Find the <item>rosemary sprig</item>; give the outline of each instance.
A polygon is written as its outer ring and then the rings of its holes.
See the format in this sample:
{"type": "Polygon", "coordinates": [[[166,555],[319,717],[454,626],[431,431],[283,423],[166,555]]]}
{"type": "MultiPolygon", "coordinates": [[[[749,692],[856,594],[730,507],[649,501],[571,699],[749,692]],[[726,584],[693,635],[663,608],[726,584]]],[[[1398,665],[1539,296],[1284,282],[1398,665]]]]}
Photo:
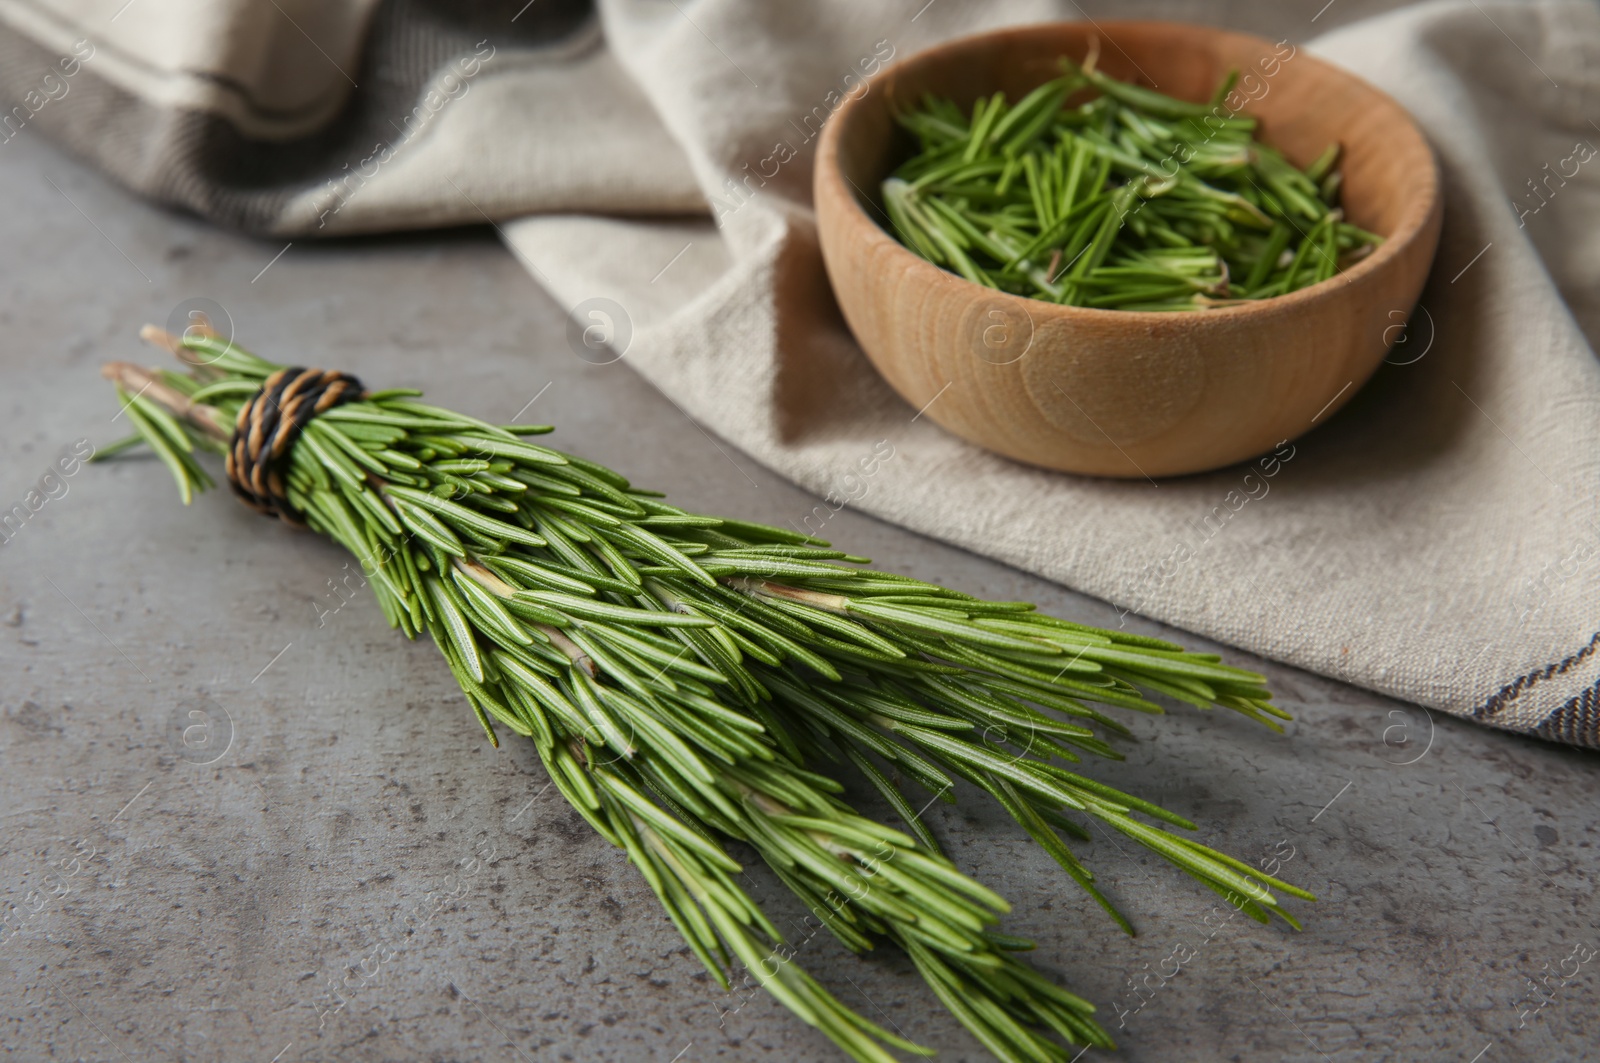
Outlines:
{"type": "MultiPolygon", "coordinates": [[[[500,426],[419,402],[419,392],[395,388],[327,409],[306,425],[282,466],[286,496],[307,524],[359,557],[386,617],[410,637],[426,632],[438,646],[492,743],[499,727],[532,739],[553,782],[599,833],[626,851],[698,957],[724,987],[737,961],[792,1011],[860,1061],[928,1051],[853,1013],[803,970],[778,931],[738,884],[728,842],[748,844],[846,947],[860,952],[886,940],[905,950],[947,1008],[1002,1060],[1069,1060],[1068,1044],[1111,1046],[1089,1003],[1055,985],[1015,955],[1030,944],[996,932],[1006,901],[953,866],[916,812],[906,784],[951,802],[959,778],[988,793],[1131,934],[1131,930],[1061,835],[1086,840],[1093,820],[1158,853],[1256,919],[1295,922],[1271,891],[1308,899],[1312,895],[1148,821],[1192,829],[1184,818],[1068,769],[1084,755],[1119,757],[1105,739],[1128,731],[1095,705],[1159,713],[1144,691],[1236,711],[1274,727],[1279,717],[1259,676],[1162,641],[1046,617],[1026,603],[984,601],[937,585],[876,570],[814,538],[756,524],[687,513],[602,466],[530,442],[545,426],[500,426]],[[848,762],[896,808],[910,835],[856,813],[826,766],[848,762]]],[[[168,464],[186,500],[211,484],[195,453],[224,450],[241,407],[279,367],[196,328],[179,339],[149,328],[145,336],[186,361],[187,374],[117,363],[106,367],[140,440],[168,464]]],[[[991,137],[1023,136],[1033,120],[990,104],[991,137]]]]}
{"type": "Polygon", "coordinates": [[[1345,221],[1338,203],[1337,144],[1302,171],[1254,136],[1256,121],[1222,106],[1236,75],[1228,75],[1209,104],[1179,100],[1063,59],[1064,74],[1009,105],[1002,93],[977,99],[969,118],[951,101],[927,97],[921,107],[898,118],[921,145],[881,186],[885,210],[900,241],[926,259],[988,287],[1068,305],[1127,310],[1196,310],[1275,296],[1323,281],[1368,253],[1382,239],[1345,221]],[[1096,94],[1079,105],[1066,104],[1084,90],[1096,94]]]}

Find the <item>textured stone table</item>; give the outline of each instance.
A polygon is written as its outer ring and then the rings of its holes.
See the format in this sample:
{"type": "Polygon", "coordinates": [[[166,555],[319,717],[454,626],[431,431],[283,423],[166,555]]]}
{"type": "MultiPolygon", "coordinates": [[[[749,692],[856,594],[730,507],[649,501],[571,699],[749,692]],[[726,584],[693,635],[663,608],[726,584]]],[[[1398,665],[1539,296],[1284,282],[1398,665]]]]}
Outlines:
{"type": "MultiPolygon", "coordinates": [[[[0,549],[0,825],[4,1047],[15,1060],[659,1060],[829,1060],[832,1046],[763,997],[725,996],[701,973],[635,872],[563,804],[526,746],[490,749],[434,649],[391,633],[334,546],[257,518],[220,491],[181,508],[159,463],[135,460],[77,469],[0,549]]],[[[1600,986],[1595,889],[1600,792],[1595,756],[1475,728],[1230,651],[1229,659],[1264,670],[1297,721],[1281,739],[1236,716],[1185,711],[1133,722],[1141,740],[1099,773],[1193,817],[1202,837],[1250,860],[1273,858],[1323,900],[1299,907],[1304,933],[1224,918],[1211,895],[1156,861],[1101,838],[1086,855],[1142,934],[1125,939],[1014,826],[985,810],[932,808],[927,815],[958,861],[999,885],[1017,906],[1007,928],[1039,940],[1038,962],[1095,1002],[1131,1060],[1539,1060],[1593,1058],[1600,986]]],[[[486,230],[289,248],[237,238],[137,202],[30,134],[0,150],[3,361],[0,504],[22,501],[66,447],[123,434],[99,362],[145,356],[132,334],[200,296],[224,306],[238,340],[278,360],[337,366],[491,418],[553,419],[561,445],[623,469],[692,508],[783,524],[814,501],[706,435],[623,364],[590,366],[568,351],[561,315],[486,230]]],[[[846,511],[829,528],[839,542],[899,570],[998,598],[1031,598],[1068,617],[1115,623],[1108,606],[846,511]]],[[[854,960],[821,936],[801,946],[802,960],[848,1002],[954,1060],[984,1057],[898,956],[854,960]]],[[[772,877],[753,868],[750,888],[791,916],[772,877]]]]}

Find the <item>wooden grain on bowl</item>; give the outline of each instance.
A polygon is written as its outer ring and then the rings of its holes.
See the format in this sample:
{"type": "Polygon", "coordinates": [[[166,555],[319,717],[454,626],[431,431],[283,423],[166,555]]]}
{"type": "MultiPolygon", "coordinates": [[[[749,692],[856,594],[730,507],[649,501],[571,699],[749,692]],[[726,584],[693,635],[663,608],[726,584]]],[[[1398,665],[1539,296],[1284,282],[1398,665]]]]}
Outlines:
{"type": "Polygon", "coordinates": [[[1053,23],[1009,29],[952,41],[888,68],[863,95],[846,101],[824,130],[816,159],[815,201],[825,266],[846,320],[874,365],[907,401],[931,418],[959,436],[1015,459],[1063,471],[1115,477],[1175,475],[1213,469],[1255,456],[1329,419],[1375,370],[1421,291],[1438,242],[1442,208],[1437,162],[1419,128],[1394,100],[1356,77],[1290,46],[1213,28],[1161,22],[1053,23]],[[1065,306],[989,289],[942,269],[908,250],[887,230],[879,196],[881,181],[909,154],[913,140],[894,120],[931,92],[969,110],[976,97],[1003,90],[1012,101],[1058,74],[1062,55],[1082,62],[1098,39],[1098,68],[1183,99],[1206,102],[1230,67],[1240,69],[1245,113],[1261,120],[1257,136],[1303,167],[1335,140],[1342,145],[1342,205],[1349,221],[1386,238],[1372,254],[1327,281],[1288,294],[1237,306],[1181,312],[1134,312],[1065,306]]]}

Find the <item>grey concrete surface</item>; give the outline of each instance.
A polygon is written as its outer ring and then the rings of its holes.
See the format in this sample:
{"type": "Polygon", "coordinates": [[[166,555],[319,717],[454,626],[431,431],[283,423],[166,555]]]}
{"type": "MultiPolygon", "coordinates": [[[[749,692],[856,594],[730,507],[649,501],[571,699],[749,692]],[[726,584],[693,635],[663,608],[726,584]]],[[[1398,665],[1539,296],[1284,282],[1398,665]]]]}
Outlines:
{"type": "MultiPolygon", "coordinates": [[[[10,1059],[256,1061],[831,1060],[831,1045],[766,999],[724,995],[699,971],[635,872],[563,805],[527,747],[490,749],[434,649],[402,640],[361,593],[339,605],[346,560],[333,546],[261,519],[217,491],[184,510],[156,461],[79,468],[0,550],[0,967],[5,971],[0,1040],[10,1059]]],[[[1038,939],[1037,962],[1100,1005],[1128,1060],[1573,1060],[1596,1057],[1598,766],[1593,755],[1490,732],[1224,649],[1231,661],[1262,668],[1297,720],[1281,738],[1236,717],[1183,710],[1139,720],[1127,760],[1094,771],[1194,818],[1204,839],[1252,861],[1272,859],[1322,900],[1297,906],[1304,933],[1225,918],[1214,897],[1154,860],[1101,838],[1086,856],[1142,933],[1128,940],[1002,817],[976,805],[927,813],[957,859],[1016,902],[1007,929],[1038,939]]],[[[566,347],[562,317],[487,230],[291,248],[251,242],[142,205],[30,134],[0,149],[0,353],[4,366],[0,508],[22,500],[65,447],[122,435],[100,361],[144,357],[133,331],[196,296],[225,306],[239,341],[277,359],[351,369],[375,385],[421,385],[435,401],[490,417],[554,420],[560,445],[616,466],[692,508],[782,524],[809,511],[813,500],[704,434],[625,365],[586,365],[566,347]]],[[[1095,622],[1116,623],[1104,604],[846,511],[829,526],[835,540],[901,571],[1095,622]]],[[[955,1060],[986,1058],[897,956],[855,958],[820,937],[801,946],[800,959],[848,1002],[955,1060]]],[[[750,887],[787,917],[795,912],[769,874],[752,868],[750,887]]]]}

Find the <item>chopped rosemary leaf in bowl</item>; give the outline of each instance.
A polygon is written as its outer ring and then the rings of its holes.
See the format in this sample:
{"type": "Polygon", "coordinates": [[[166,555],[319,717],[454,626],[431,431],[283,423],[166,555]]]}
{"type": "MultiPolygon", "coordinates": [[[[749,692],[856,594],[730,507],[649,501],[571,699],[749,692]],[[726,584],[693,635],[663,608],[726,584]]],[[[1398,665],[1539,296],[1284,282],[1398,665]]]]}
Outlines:
{"type": "Polygon", "coordinates": [[[1066,305],[1141,311],[1191,311],[1277,296],[1324,281],[1371,251],[1383,239],[1346,221],[1338,205],[1340,178],[1337,142],[1303,170],[1255,137],[1257,121],[1224,106],[1237,73],[1230,73],[1207,104],[1180,100],[1063,59],[1063,74],[1011,104],[1002,92],[975,100],[970,116],[949,100],[926,96],[920,108],[897,116],[921,148],[882,183],[883,204],[900,242],[923,258],[986,287],[1066,305]],[[1067,105],[1083,89],[1097,93],[1085,103],[1067,105]]]}

